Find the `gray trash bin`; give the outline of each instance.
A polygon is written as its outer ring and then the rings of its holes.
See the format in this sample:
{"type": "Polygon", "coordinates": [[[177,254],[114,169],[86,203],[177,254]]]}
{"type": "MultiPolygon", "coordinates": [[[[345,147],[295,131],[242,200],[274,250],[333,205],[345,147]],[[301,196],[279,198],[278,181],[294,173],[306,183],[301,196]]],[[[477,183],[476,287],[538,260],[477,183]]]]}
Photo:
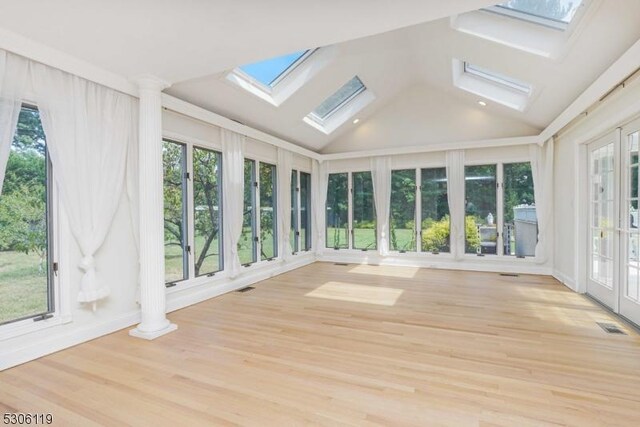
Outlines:
{"type": "Polygon", "coordinates": [[[538,231],[536,209],[534,205],[521,205],[513,208],[514,212],[514,228],[516,238],[515,245],[515,256],[535,256],[535,248],[537,244],[537,237],[538,231]]]}

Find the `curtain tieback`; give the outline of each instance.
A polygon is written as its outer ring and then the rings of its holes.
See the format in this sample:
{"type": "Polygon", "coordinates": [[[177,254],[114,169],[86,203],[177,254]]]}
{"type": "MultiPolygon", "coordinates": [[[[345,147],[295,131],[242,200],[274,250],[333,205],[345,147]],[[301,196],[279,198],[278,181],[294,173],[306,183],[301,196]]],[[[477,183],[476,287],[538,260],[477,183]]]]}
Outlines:
{"type": "Polygon", "coordinates": [[[84,272],[88,272],[90,270],[95,268],[95,260],[93,256],[91,255],[87,255],[82,258],[79,264],[79,266],[84,272]]]}

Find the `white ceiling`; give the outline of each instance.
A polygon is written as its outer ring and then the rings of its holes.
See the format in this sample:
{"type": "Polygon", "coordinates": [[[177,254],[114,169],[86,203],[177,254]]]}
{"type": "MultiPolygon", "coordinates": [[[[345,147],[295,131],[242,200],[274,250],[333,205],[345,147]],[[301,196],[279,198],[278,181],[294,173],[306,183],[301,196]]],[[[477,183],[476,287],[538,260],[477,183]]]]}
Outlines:
{"type": "Polygon", "coordinates": [[[628,48],[640,38],[640,0],[592,0],[592,10],[564,55],[557,59],[541,57],[457,31],[448,17],[494,4],[497,0],[359,0],[314,2],[298,0],[247,1],[199,0],[56,0],[17,0],[0,2],[1,27],[128,78],[151,73],[174,83],[166,92],[200,106],[317,151],[338,152],[405,145],[439,144],[444,142],[534,135],[544,128],[628,48]],[[335,52],[331,63],[278,108],[224,81],[225,72],[236,66],[303,49],[330,45],[335,52]],[[482,110],[477,103],[478,97],[453,87],[451,66],[452,58],[464,59],[533,84],[538,90],[528,109],[521,113],[492,103],[482,110]],[[357,115],[362,119],[357,127],[349,122],[328,136],[303,123],[302,118],[336,89],[357,73],[376,96],[376,100],[357,115]]]}

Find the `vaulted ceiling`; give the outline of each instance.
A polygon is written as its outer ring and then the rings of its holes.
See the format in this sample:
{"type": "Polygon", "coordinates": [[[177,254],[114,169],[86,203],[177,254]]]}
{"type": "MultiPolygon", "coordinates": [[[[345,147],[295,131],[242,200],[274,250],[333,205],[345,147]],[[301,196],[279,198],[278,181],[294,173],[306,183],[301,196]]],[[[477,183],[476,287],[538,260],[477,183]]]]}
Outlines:
{"type": "MultiPolygon", "coordinates": [[[[127,78],[152,73],[173,83],[167,93],[316,151],[337,152],[521,136],[537,135],[640,37],[640,3],[636,0],[586,0],[588,11],[556,54],[546,56],[525,51],[508,44],[459,29],[459,17],[475,16],[473,11],[497,3],[493,0],[360,0],[317,2],[294,0],[260,1],[187,0],[57,0],[0,1],[0,27],[69,54],[127,78]],[[316,46],[331,52],[329,63],[278,108],[229,83],[224,77],[232,69],[240,65],[316,46]],[[485,108],[478,105],[480,97],[455,87],[451,62],[456,59],[472,62],[532,84],[535,89],[527,108],[520,112],[489,101],[485,108]],[[327,136],[303,122],[302,118],[353,75],[360,76],[376,99],[357,114],[360,122],[356,126],[350,120],[327,136]]],[[[512,19],[512,31],[532,25],[512,19]]]]}

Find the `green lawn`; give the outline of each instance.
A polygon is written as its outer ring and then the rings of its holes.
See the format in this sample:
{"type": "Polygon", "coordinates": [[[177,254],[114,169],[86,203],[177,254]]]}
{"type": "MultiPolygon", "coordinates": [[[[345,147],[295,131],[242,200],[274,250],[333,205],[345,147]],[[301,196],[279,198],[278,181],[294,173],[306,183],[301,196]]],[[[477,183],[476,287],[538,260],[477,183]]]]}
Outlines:
{"type": "MultiPolygon", "coordinates": [[[[375,250],[377,246],[376,243],[376,233],[374,229],[354,229],[354,243],[353,245],[355,249],[364,249],[375,250]]],[[[329,228],[327,232],[327,238],[326,247],[331,248],[337,247],[344,248],[348,247],[348,236],[346,228],[329,228]]],[[[390,241],[391,250],[415,250],[415,247],[411,249],[413,237],[413,230],[409,229],[395,229],[397,247],[393,245],[390,241]]]]}
{"type": "Polygon", "coordinates": [[[31,315],[42,313],[48,310],[48,286],[45,264],[42,273],[38,268],[40,260],[37,255],[3,250],[0,254],[0,323],[31,315]]]}

